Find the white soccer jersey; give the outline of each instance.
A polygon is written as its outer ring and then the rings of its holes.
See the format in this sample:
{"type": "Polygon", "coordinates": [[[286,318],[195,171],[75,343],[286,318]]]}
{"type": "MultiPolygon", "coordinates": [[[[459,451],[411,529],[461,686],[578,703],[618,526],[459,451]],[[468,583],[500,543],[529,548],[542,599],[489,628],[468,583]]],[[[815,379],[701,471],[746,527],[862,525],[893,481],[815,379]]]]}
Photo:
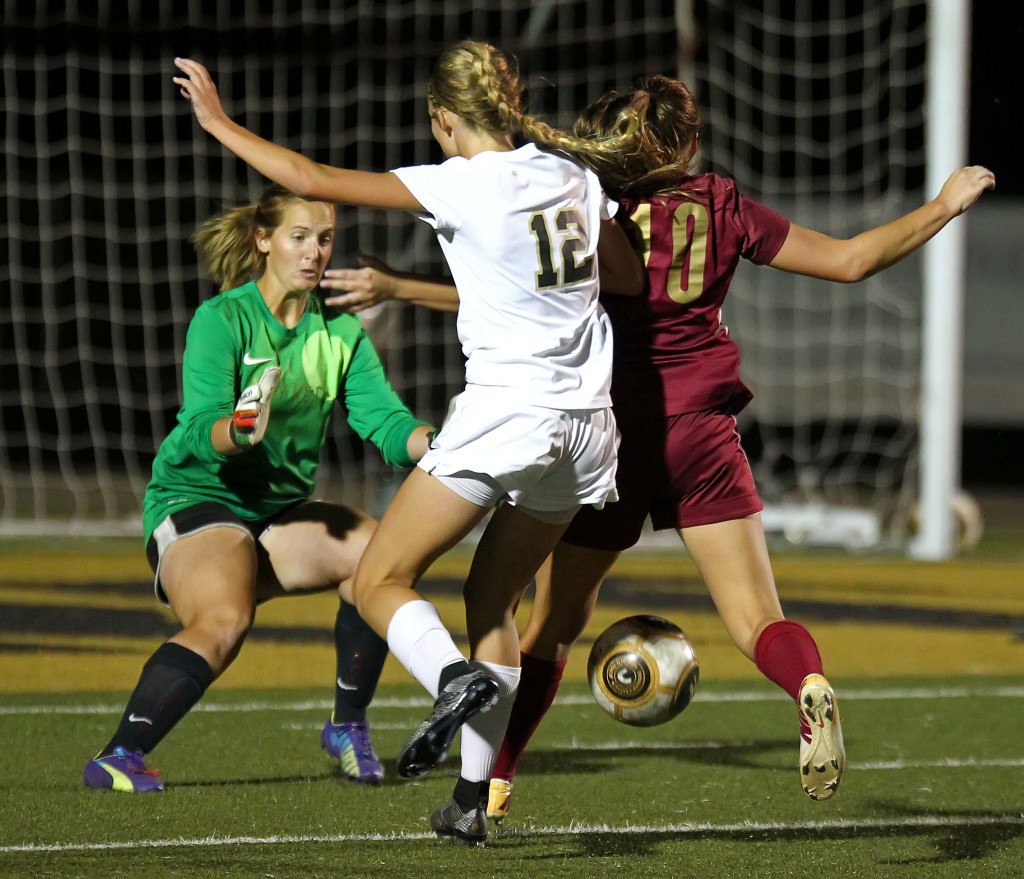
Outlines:
{"type": "Polygon", "coordinates": [[[525,403],[567,409],[590,409],[608,406],[612,355],[611,325],[598,302],[599,283],[596,253],[600,221],[612,218],[618,205],[608,199],[594,173],[568,159],[528,145],[512,151],[487,151],[471,158],[453,157],[441,164],[399,168],[394,171],[426,210],[422,218],[434,228],[461,298],[457,326],[466,359],[466,385],[510,390],[525,403]]]}

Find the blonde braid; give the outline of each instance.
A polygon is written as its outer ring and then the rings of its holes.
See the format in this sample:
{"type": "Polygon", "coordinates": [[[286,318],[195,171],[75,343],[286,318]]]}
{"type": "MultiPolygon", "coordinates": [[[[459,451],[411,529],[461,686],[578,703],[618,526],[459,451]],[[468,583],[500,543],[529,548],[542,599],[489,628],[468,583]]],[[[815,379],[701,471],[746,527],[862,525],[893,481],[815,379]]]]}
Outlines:
{"type": "MultiPolygon", "coordinates": [[[[522,105],[522,87],[515,57],[483,42],[463,41],[448,48],[438,60],[428,86],[428,100],[432,109],[443,107],[456,114],[472,128],[492,134],[517,136],[544,149],[562,152],[592,168],[604,181],[606,177],[620,189],[640,171],[647,175],[651,170],[648,164],[668,155],[660,148],[657,133],[643,123],[648,103],[643,101],[617,121],[602,128],[597,124],[569,134],[551,126],[524,112],[522,105]],[[624,166],[631,169],[623,180],[624,166]]],[[[674,166],[668,175],[678,175],[678,168],[674,166]]]]}
{"type": "Polygon", "coordinates": [[[456,114],[472,128],[494,134],[509,134],[515,131],[514,119],[520,111],[522,88],[519,81],[517,61],[514,57],[482,42],[464,41],[448,48],[437,61],[428,88],[428,99],[432,109],[445,108],[456,114]]]}
{"type": "Polygon", "coordinates": [[[514,131],[521,113],[519,107],[521,92],[517,78],[512,80],[508,77],[502,77],[496,66],[491,52],[480,54],[473,54],[472,67],[477,82],[484,93],[487,104],[495,109],[500,131],[514,131]],[[513,81],[515,85],[511,92],[507,97],[502,86],[510,87],[513,81]]]}

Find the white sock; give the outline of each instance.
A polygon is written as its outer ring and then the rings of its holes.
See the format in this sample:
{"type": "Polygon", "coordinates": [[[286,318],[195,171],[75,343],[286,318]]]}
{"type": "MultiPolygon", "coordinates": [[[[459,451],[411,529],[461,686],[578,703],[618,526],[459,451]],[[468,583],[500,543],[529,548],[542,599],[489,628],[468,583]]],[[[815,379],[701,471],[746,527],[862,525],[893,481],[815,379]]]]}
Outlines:
{"type": "Polygon", "coordinates": [[[456,646],[433,605],[424,600],[413,600],[401,606],[394,614],[388,626],[387,639],[389,648],[394,655],[434,698],[438,696],[440,671],[448,664],[466,659],[456,646]]]}
{"type": "Polygon", "coordinates": [[[478,782],[489,781],[496,757],[503,741],[520,678],[520,668],[504,666],[471,659],[472,665],[483,670],[498,683],[498,702],[486,712],[475,715],[462,728],[461,751],[461,777],[468,781],[478,782]]]}

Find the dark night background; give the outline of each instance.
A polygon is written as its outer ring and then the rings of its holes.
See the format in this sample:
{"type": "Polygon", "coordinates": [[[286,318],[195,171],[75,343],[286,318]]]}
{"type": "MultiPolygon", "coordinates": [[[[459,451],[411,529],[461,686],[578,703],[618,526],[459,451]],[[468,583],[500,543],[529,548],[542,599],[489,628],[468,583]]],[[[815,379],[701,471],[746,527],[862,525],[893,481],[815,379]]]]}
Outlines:
{"type": "MultiPolygon", "coordinates": [[[[283,57],[303,71],[282,84],[267,67],[254,79],[241,63],[217,76],[223,94],[331,92],[335,80],[402,83],[355,137],[356,117],[347,103],[341,110],[248,103],[242,121],[324,162],[375,169],[438,159],[429,142],[405,134],[399,163],[367,148],[386,139],[398,113],[404,126],[420,124],[428,59],[454,38],[486,35],[488,26],[518,34],[529,21],[532,4],[468,13],[466,4],[419,4],[430,12],[409,27],[408,3],[378,4],[346,31],[318,26],[315,10],[350,8],[327,0],[307,0],[313,17],[269,19],[269,9],[290,4],[265,0],[231,0],[217,4],[218,13],[239,24],[239,32],[224,28],[203,3],[126,4],[128,15],[111,17],[109,3],[85,0],[71,8],[54,0],[8,0],[3,8],[4,90],[35,111],[4,112],[2,134],[7,145],[0,223],[9,252],[0,259],[0,309],[27,314],[30,333],[0,320],[0,428],[25,442],[0,449],[0,469],[17,468],[30,459],[71,471],[100,444],[105,468],[137,460],[133,481],[143,477],[153,438],[166,434],[176,410],[178,364],[170,357],[154,365],[145,350],[180,350],[190,310],[210,292],[198,282],[185,230],[252,187],[254,177],[195,134],[193,120],[169,99],[170,54],[222,60],[283,57]],[[82,138],[62,144],[62,96],[72,89],[83,99],[76,112],[82,138]],[[136,282],[129,273],[139,271],[135,240],[150,224],[156,232],[146,241],[149,276],[136,282]],[[29,389],[41,442],[25,430],[20,390],[29,389]],[[133,66],[133,75],[111,77],[89,60],[94,56],[133,66]],[[92,146],[94,137],[108,143],[153,145],[101,156],[92,146]],[[124,298],[105,282],[107,264],[122,265],[124,298]],[[89,266],[90,277],[71,278],[59,271],[74,259],[89,266]],[[96,358],[86,364],[73,354],[84,336],[96,358]],[[90,432],[73,439],[50,440],[70,424],[90,432]],[[76,82],[66,83],[63,56],[75,59],[76,82]],[[30,149],[40,131],[50,135],[49,149],[30,149]],[[34,274],[30,280],[11,277],[15,264],[34,274]],[[128,353],[127,363],[105,354],[110,346],[128,353]],[[108,299],[119,309],[122,325],[110,321],[108,299]],[[40,304],[45,286],[53,292],[53,305],[40,304]],[[146,181],[141,198],[132,186],[133,177],[146,181]],[[192,184],[196,173],[210,183],[204,190],[192,184]],[[43,230],[13,241],[12,231],[43,230]],[[85,234],[66,234],[79,221],[85,234]]],[[[997,175],[997,191],[985,200],[1019,205],[1020,237],[1024,237],[1024,176],[1017,133],[1024,110],[1018,60],[1024,40],[1024,5],[983,0],[973,7],[968,162],[987,165],[997,175]]],[[[653,44],[668,58],[676,36],[670,27],[660,36],[586,31],[578,44],[543,36],[538,48],[505,43],[532,73],[531,106],[560,122],[606,86],[623,84],[623,69],[642,72],[653,44]],[[607,65],[607,84],[572,80],[573,52],[607,65]],[[559,87],[544,88],[546,69],[559,87]]],[[[459,356],[447,318],[416,315],[416,335],[433,343],[429,358],[417,350],[389,351],[388,372],[410,377],[400,390],[417,412],[442,414],[459,356]]],[[[1024,421],[1002,420],[998,425],[965,420],[962,479],[967,486],[1024,486],[1024,421]]],[[[567,16],[585,23],[622,14],[619,4],[569,2],[558,4],[562,30],[567,16]]],[[[395,236],[368,240],[370,223],[357,222],[349,231],[351,250],[398,240],[395,236]]],[[[671,22],[673,0],[644,3],[643,15],[671,22]]],[[[361,455],[361,444],[349,436],[342,454],[361,455]]],[[[694,0],[699,22],[703,0],[694,0]]]]}

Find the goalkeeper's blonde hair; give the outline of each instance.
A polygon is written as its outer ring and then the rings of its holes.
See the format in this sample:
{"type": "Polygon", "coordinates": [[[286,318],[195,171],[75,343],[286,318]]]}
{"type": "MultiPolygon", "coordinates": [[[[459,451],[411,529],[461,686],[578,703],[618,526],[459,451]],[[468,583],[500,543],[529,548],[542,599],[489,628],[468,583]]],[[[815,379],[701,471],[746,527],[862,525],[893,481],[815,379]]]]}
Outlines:
{"type": "Polygon", "coordinates": [[[523,91],[516,57],[484,42],[462,41],[446,49],[437,61],[427,88],[428,101],[431,114],[441,107],[457,115],[473,129],[494,135],[507,135],[537,144],[541,148],[564,152],[593,168],[604,167],[619,160],[622,149],[630,144],[629,138],[616,132],[602,138],[587,138],[571,135],[544,123],[524,111],[523,91]]]}
{"type": "Polygon", "coordinates": [[[226,209],[203,222],[196,230],[191,239],[199,256],[201,272],[218,284],[221,291],[233,289],[262,276],[265,270],[267,256],[257,248],[256,234],[261,228],[268,237],[284,221],[286,212],[291,203],[307,200],[274,183],[264,191],[255,203],[226,209]]]}

